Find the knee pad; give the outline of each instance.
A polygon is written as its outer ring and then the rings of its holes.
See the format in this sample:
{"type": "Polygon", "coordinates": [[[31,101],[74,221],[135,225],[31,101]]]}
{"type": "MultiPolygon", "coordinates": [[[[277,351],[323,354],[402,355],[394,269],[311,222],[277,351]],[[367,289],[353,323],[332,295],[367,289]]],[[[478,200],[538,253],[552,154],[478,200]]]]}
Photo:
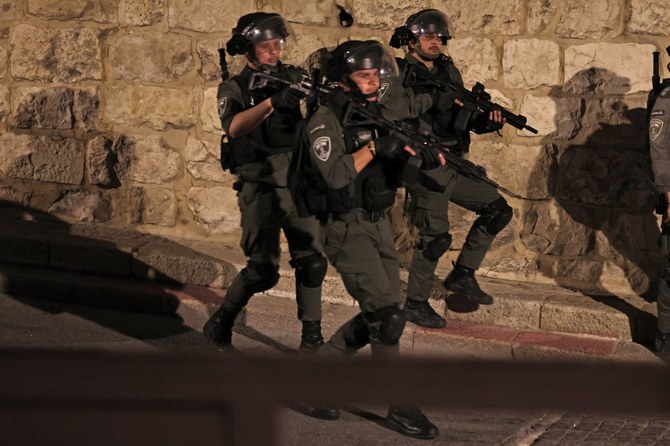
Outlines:
{"type": "Polygon", "coordinates": [[[327,269],[327,260],[322,255],[314,254],[297,260],[293,260],[289,263],[296,269],[296,281],[306,287],[311,288],[319,287],[324,280],[327,269]]]}
{"type": "Polygon", "coordinates": [[[438,261],[443,254],[448,250],[452,242],[452,236],[448,233],[444,233],[438,235],[432,240],[424,245],[423,253],[423,257],[432,262],[438,261]]]}
{"type": "Polygon", "coordinates": [[[247,267],[240,272],[246,285],[251,292],[256,293],[265,291],[276,285],[279,279],[278,266],[271,264],[260,264],[249,261],[247,267]]]}
{"type": "Polygon", "coordinates": [[[393,305],[381,308],[373,313],[366,315],[367,321],[372,323],[381,321],[381,325],[379,331],[379,338],[382,343],[389,345],[396,345],[399,341],[405,327],[406,321],[403,311],[396,305],[393,305]]]}
{"type": "Polygon", "coordinates": [[[475,225],[482,227],[491,235],[497,235],[511,221],[513,214],[513,209],[509,206],[504,198],[500,197],[495,201],[484,206],[477,213],[481,216],[475,221],[475,225]]]}
{"type": "Polygon", "coordinates": [[[347,346],[352,348],[359,349],[365,346],[370,343],[369,330],[367,325],[361,313],[354,318],[353,325],[353,339],[345,338],[345,342],[347,346]]]}

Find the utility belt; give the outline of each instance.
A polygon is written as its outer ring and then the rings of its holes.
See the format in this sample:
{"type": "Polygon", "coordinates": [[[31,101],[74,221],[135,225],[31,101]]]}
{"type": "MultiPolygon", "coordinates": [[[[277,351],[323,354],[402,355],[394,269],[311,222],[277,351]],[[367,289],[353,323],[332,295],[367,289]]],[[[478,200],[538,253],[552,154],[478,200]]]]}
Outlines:
{"type": "Polygon", "coordinates": [[[375,223],[386,217],[386,211],[369,211],[359,208],[355,208],[347,212],[337,213],[332,213],[328,215],[335,221],[343,221],[348,223],[361,222],[368,222],[375,223]]]}

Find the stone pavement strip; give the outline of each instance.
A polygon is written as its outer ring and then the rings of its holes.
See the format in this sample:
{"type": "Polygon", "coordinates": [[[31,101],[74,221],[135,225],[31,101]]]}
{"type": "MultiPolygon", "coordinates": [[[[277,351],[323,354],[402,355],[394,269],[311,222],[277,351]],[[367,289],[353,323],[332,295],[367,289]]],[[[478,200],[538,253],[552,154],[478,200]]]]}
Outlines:
{"type": "MultiPolygon", "coordinates": [[[[17,296],[38,297],[48,294],[49,298],[108,307],[160,313],[177,313],[199,326],[225,295],[225,288],[246,261],[238,246],[238,234],[231,234],[226,240],[217,242],[172,240],[159,236],[84,224],[65,224],[43,215],[25,216],[25,210],[2,213],[0,217],[0,290],[17,296]]],[[[408,323],[405,340],[417,347],[460,349],[467,356],[467,343],[476,342],[497,346],[491,355],[521,358],[538,358],[561,351],[567,356],[600,357],[637,357],[646,349],[629,341],[650,342],[655,331],[655,305],[635,296],[594,296],[556,286],[516,282],[480,277],[482,288],[496,297],[491,306],[471,306],[458,295],[447,295],[441,287],[435,286],[431,304],[448,318],[449,324],[444,330],[425,330],[408,323]]],[[[246,312],[247,318],[262,317],[261,307],[273,307],[268,302],[285,302],[294,305],[294,273],[283,258],[278,286],[265,294],[275,299],[256,296],[246,312]]],[[[331,266],[323,285],[324,301],[336,305],[349,317],[358,310],[331,266]]],[[[339,326],[346,318],[330,318],[327,312],[323,325],[339,326]]],[[[285,319],[297,322],[294,308],[285,314],[285,319]]],[[[405,282],[407,273],[403,271],[400,276],[405,282]]]]}

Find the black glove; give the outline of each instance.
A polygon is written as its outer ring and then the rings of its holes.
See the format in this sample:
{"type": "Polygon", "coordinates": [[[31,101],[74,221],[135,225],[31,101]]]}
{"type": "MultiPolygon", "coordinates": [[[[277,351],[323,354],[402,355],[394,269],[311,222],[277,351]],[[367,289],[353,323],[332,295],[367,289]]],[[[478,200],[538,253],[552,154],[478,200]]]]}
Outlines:
{"type": "Polygon", "coordinates": [[[271,103],[276,112],[283,113],[288,113],[295,112],[300,110],[300,100],[306,96],[301,92],[287,87],[275,94],[271,98],[271,103]]]}
{"type": "Polygon", "coordinates": [[[423,148],[419,154],[422,162],[421,167],[424,170],[429,170],[437,167],[441,165],[441,160],[439,156],[439,152],[433,148],[423,148]]]}
{"type": "Polygon", "coordinates": [[[504,126],[504,122],[499,123],[493,120],[489,119],[489,113],[477,112],[471,119],[471,123],[472,123],[469,127],[477,134],[484,134],[489,133],[500,130],[504,126]]]}
{"type": "Polygon", "coordinates": [[[387,135],[381,137],[374,140],[375,146],[376,157],[393,158],[397,156],[401,153],[404,146],[400,140],[396,138],[391,135],[387,135]]]}
{"type": "Polygon", "coordinates": [[[445,112],[451,109],[454,105],[454,100],[459,98],[455,91],[449,90],[445,91],[439,90],[436,92],[438,93],[433,96],[434,100],[433,108],[439,112],[445,112]]]}

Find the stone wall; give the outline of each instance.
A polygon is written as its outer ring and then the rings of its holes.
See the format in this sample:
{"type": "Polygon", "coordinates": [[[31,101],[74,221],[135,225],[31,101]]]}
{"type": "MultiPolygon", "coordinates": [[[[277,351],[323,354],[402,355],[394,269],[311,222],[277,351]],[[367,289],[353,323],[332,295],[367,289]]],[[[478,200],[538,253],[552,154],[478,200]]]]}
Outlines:
{"type": "MultiPolygon", "coordinates": [[[[394,28],[419,9],[435,7],[450,15],[456,35],[447,48],[461,69],[468,86],[478,80],[488,86],[495,100],[524,115],[539,132],[538,136],[506,126],[500,136],[475,137],[470,158],[486,166],[492,178],[525,198],[509,198],[515,210],[514,222],[499,236],[482,269],[489,275],[619,292],[645,292],[661,261],[656,245],[656,224],[649,195],[650,166],[645,143],[644,106],[650,85],[652,52],[670,44],[670,11],[665,0],[395,0],[343,0],[355,20],[353,28],[341,28],[333,1],[233,0],[0,0],[0,199],[54,213],[66,221],[86,221],[172,236],[215,240],[238,228],[239,218],[231,176],[219,169],[218,142],[221,131],[214,103],[219,76],[217,48],[225,44],[239,15],[257,10],[280,12],[292,22],[298,38],[284,53],[284,61],[304,65],[312,52],[350,38],[373,38],[388,42],[394,28]]],[[[466,230],[476,216],[453,207],[455,247],[459,247],[466,230]]],[[[238,72],[244,60],[228,58],[231,72],[238,72]]]]}

